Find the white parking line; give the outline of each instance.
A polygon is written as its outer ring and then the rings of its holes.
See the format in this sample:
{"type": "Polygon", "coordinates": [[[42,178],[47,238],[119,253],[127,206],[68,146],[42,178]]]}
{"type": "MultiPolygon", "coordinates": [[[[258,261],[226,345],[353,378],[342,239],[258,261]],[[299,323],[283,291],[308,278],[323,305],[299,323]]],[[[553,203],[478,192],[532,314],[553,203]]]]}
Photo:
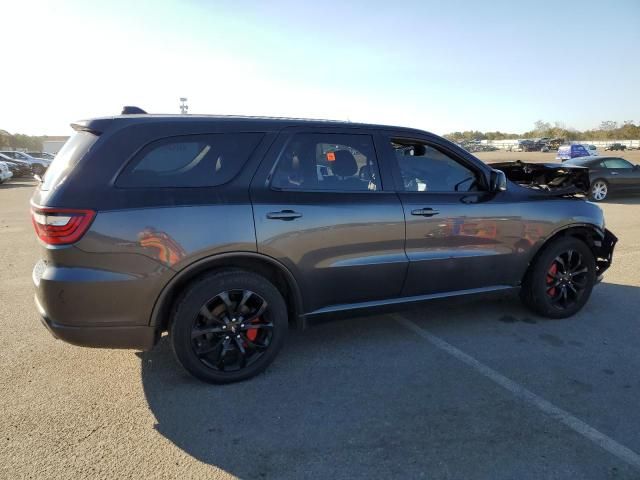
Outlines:
{"type": "Polygon", "coordinates": [[[596,444],[619,459],[635,467],[640,469],[640,455],[592,427],[569,413],[530,391],[438,337],[420,327],[412,321],[398,314],[390,314],[396,321],[426,340],[439,349],[449,354],[474,369],[481,374],[507,390],[517,397],[557,420],[596,444]]]}

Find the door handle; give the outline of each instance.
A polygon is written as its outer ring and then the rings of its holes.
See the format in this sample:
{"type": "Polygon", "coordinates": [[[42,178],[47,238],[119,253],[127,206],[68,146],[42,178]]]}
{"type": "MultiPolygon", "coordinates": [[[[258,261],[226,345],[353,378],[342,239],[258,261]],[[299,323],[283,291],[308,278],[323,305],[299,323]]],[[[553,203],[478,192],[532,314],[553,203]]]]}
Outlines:
{"type": "Polygon", "coordinates": [[[611,171],[613,172],[610,172],[611,175],[619,175],[619,172],[611,171]]]}
{"type": "Polygon", "coordinates": [[[266,215],[268,219],[275,219],[279,220],[290,221],[302,217],[302,214],[291,210],[283,210],[279,212],[270,212],[266,215]]]}
{"type": "Polygon", "coordinates": [[[434,216],[439,214],[439,211],[435,210],[431,208],[424,208],[420,209],[415,209],[411,211],[412,215],[429,217],[434,216]]]}

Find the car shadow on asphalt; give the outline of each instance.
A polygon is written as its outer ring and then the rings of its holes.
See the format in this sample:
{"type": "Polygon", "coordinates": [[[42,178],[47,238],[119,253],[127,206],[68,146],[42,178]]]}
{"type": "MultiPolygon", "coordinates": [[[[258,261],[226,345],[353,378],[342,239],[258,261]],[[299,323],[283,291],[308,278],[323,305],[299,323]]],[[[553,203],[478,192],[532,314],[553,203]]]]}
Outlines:
{"type": "Polygon", "coordinates": [[[598,203],[608,204],[631,205],[640,205],[640,194],[634,195],[633,193],[628,195],[612,195],[608,198],[598,203]]]}
{"type": "MultiPolygon", "coordinates": [[[[393,321],[389,315],[355,317],[319,323],[302,332],[291,331],[287,344],[274,363],[265,373],[245,382],[220,386],[204,384],[190,377],[175,361],[166,336],[151,352],[140,353],[142,382],[148,404],[157,422],[154,428],[163,436],[192,457],[242,478],[288,478],[317,477],[350,478],[369,470],[370,477],[417,476],[426,469],[430,475],[447,477],[464,447],[468,460],[477,454],[487,458],[504,456],[505,461],[525,453],[533,443],[557,442],[546,432],[520,439],[522,410],[505,408],[495,396],[478,385],[473,373],[425,345],[422,340],[393,321]],[[430,451],[438,452],[435,457],[426,457],[430,451]],[[466,439],[466,430],[474,433],[466,439]]],[[[419,311],[426,326],[438,328],[454,322],[457,330],[473,329],[483,322],[491,329],[500,328],[501,322],[532,328],[529,323],[558,322],[534,316],[521,306],[515,294],[463,298],[456,302],[436,301],[406,311],[409,316],[419,311]]],[[[638,287],[602,283],[595,291],[590,309],[597,316],[624,302],[631,290],[637,295],[638,287]]],[[[474,477],[472,464],[467,471],[460,465],[462,478],[474,477]]]]}

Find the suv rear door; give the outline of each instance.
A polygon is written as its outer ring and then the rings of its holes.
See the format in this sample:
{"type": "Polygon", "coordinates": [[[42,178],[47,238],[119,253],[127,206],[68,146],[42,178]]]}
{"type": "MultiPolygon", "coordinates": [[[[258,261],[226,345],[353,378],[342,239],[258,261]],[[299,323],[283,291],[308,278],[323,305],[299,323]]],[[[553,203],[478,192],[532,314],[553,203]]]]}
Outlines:
{"type": "Polygon", "coordinates": [[[503,287],[514,284],[519,278],[526,257],[517,255],[531,246],[526,240],[531,226],[525,226],[517,206],[509,203],[508,192],[487,192],[485,169],[454,151],[444,142],[436,137],[417,134],[409,136],[402,131],[381,136],[378,147],[391,165],[396,187],[404,208],[406,223],[406,250],[409,266],[402,296],[428,295],[463,290],[503,287]]]}
{"type": "Polygon", "coordinates": [[[273,145],[254,178],[251,187],[258,251],[279,260],[293,273],[303,294],[305,313],[316,311],[331,311],[334,306],[378,301],[399,296],[405,279],[407,260],[404,250],[405,228],[403,209],[390,181],[390,175],[379,162],[371,131],[355,129],[295,127],[284,131],[273,145]]]}

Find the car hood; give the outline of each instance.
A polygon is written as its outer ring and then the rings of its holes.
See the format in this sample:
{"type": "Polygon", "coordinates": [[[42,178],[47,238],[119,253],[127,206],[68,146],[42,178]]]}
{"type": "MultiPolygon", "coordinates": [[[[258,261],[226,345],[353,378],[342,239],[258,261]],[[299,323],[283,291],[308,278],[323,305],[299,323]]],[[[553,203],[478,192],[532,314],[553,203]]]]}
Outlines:
{"type": "Polygon", "coordinates": [[[541,191],[556,196],[561,196],[581,194],[587,194],[590,188],[589,169],[585,167],[554,163],[528,163],[520,161],[493,163],[490,167],[503,171],[509,180],[525,187],[541,191]]]}

